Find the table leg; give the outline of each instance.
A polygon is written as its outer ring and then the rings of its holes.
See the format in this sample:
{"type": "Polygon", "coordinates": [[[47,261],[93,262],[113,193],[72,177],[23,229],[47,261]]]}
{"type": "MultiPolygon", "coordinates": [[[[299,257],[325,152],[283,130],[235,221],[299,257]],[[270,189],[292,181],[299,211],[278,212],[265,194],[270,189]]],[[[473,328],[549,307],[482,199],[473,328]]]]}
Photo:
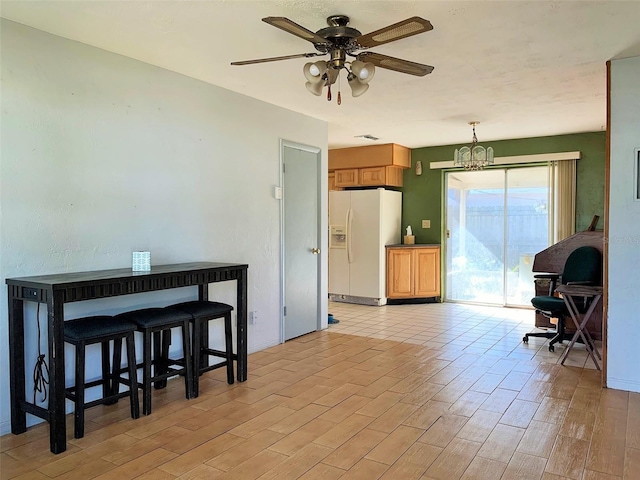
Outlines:
{"type": "Polygon", "coordinates": [[[26,401],[25,386],[24,338],[24,320],[23,301],[13,297],[12,290],[17,287],[8,286],[8,301],[9,309],[8,313],[9,333],[9,349],[10,387],[11,411],[11,430],[14,435],[26,432],[26,414],[21,404],[26,401]]]}
{"type": "MultiPolygon", "coordinates": [[[[202,350],[209,347],[209,329],[208,322],[202,322],[200,336],[200,344],[193,343],[192,356],[199,355],[199,365],[200,367],[209,365],[209,356],[202,350]]],[[[209,301],[209,284],[198,285],[199,299],[201,301],[209,301]]],[[[200,375],[199,370],[194,370],[194,378],[200,375]]]]}
{"type": "Polygon", "coordinates": [[[247,274],[247,270],[243,268],[237,281],[237,376],[238,382],[243,382],[247,380],[248,374],[247,361],[247,274]]]}
{"type": "Polygon", "coordinates": [[[48,311],[48,339],[50,363],[49,396],[50,449],[52,453],[63,453],[66,449],[65,396],[64,390],[65,383],[64,340],[64,317],[63,302],[59,295],[54,294],[49,296],[47,303],[48,311]]]}

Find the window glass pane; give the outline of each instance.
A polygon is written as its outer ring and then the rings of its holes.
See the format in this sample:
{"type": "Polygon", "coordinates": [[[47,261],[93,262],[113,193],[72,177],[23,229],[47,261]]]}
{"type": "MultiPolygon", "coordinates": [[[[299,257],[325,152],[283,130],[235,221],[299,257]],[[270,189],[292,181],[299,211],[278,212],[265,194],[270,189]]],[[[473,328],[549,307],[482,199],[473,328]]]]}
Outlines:
{"type": "Polygon", "coordinates": [[[548,167],[526,167],[507,170],[506,226],[506,304],[515,305],[530,305],[530,300],[534,295],[534,282],[532,268],[534,255],[549,246],[548,191],[548,167]]]}
{"type": "Polygon", "coordinates": [[[447,244],[447,276],[446,299],[451,300],[498,304],[504,303],[504,194],[504,170],[487,170],[472,172],[452,172],[447,175],[447,226],[449,233],[447,244]]]}

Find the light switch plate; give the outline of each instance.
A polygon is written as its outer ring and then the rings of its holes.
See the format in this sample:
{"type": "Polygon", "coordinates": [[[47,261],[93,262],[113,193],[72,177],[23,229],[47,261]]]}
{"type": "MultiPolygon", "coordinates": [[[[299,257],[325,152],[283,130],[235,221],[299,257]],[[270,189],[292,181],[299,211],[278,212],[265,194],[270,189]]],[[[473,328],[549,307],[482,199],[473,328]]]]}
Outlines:
{"type": "Polygon", "coordinates": [[[422,228],[430,228],[430,220],[422,220],[422,228]]]}

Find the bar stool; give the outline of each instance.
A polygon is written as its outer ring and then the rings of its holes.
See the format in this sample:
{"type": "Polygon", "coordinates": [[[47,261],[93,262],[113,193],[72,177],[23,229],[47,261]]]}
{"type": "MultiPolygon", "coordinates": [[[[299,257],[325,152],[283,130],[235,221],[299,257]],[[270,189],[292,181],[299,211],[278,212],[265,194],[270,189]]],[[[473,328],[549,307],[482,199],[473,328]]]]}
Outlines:
{"type": "Polygon", "coordinates": [[[172,305],[168,308],[178,309],[191,315],[193,326],[193,352],[192,356],[193,366],[193,380],[194,398],[199,395],[199,376],[208,371],[226,366],[228,384],[234,384],[232,331],[231,318],[232,306],[224,303],[207,301],[191,301],[172,305]],[[208,329],[209,321],[224,318],[225,336],[225,352],[209,348],[208,335],[208,329]],[[224,361],[213,365],[209,365],[209,356],[224,358],[224,361]]]}
{"type": "Polygon", "coordinates": [[[75,372],[75,386],[65,387],[65,397],[74,402],[74,438],[80,438],[84,437],[84,413],[85,409],[101,404],[114,404],[120,397],[130,396],[131,417],[135,419],[139,418],[138,390],[136,374],[136,365],[134,335],[136,328],[134,323],[121,319],[117,319],[111,316],[91,316],[64,322],[64,341],[75,346],[76,353],[75,372]],[[102,351],[102,378],[91,382],[85,382],[85,357],[86,345],[101,343],[102,351]],[[85,389],[102,384],[102,398],[85,403],[85,389]],[[126,340],[127,368],[121,369],[122,338],[126,340]],[[111,340],[114,344],[113,355],[113,364],[109,366],[109,349],[111,340]],[[128,385],[129,389],[125,392],[119,392],[120,384],[128,385]],[[120,377],[123,370],[128,372],[129,378],[120,377]]]}
{"type": "Polygon", "coordinates": [[[137,326],[137,330],[143,333],[143,362],[137,366],[143,369],[142,381],[139,385],[143,392],[143,414],[148,416],[151,412],[151,384],[157,389],[165,388],[167,378],[177,375],[185,375],[185,395],[187,399],[193,398],[192,387],[192,381],[189,326],[191,315],[179,310],[167,308],[148,308],[124,313],[116,316],[133,322],[137,326]],[[171,341],[171,331],[172,327],[180,327],[182,332],[183,357],[176,359],[169,358],[169,348],[171,341]],[[152,337],[154,354],[152,359],[151,349],[152,337]],[[152,376],[152,366],[154,367],[152,376]]]}

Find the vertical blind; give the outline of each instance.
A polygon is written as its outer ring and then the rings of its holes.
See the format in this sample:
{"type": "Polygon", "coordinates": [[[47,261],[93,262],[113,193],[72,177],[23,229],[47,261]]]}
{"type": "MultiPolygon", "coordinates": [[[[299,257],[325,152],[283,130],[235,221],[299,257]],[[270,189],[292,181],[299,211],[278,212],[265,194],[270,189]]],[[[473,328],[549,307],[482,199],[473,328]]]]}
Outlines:
{"type": "Polygon", "coordinates": [[[575,233],[576,195],[576,160],[565,160],[549,162],[550,186],[550,199],[549,204],[554,207],[550,209],[553,215],[549,215],[551,242],[553,244],[570,236],[575,233]]]}

